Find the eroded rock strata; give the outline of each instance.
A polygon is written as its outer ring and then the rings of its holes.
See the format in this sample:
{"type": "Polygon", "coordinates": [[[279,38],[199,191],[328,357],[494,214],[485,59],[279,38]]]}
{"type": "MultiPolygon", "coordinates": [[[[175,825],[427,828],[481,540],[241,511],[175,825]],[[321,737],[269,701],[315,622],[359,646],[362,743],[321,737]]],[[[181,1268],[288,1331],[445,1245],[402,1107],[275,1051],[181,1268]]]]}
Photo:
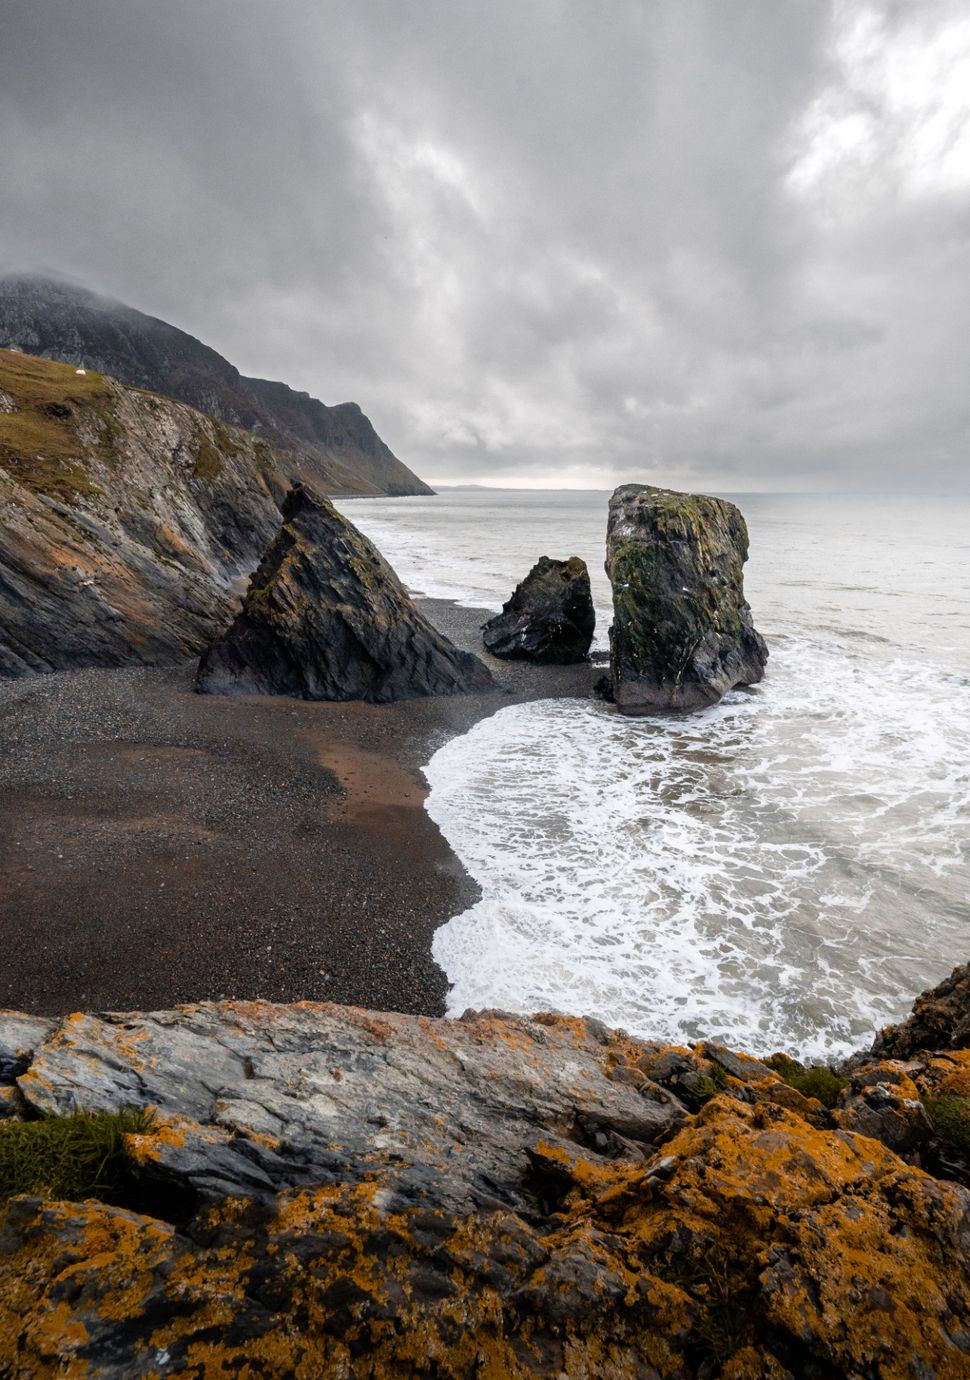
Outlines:
{"type": "Polygon", "coordinates": [[[376,548],[326,501],[303,484],[295,485],[283,503],[283,524],[253,575],[242,609],[224,636],[203,653],[195,688],[207,694],[282,694],[304,699],[385,701],[490,689],[493,683],[487,668],[473,655],[458,649],[420,614],[407,592],[376,548]]]}
{"type": "Polygon", "coordinates": [[[235,604],[233,583],[251,570],[279,523],[278,502],[288,487],[279,457],[266,442],[153,394],[127,388],[100,374],[0,349],[0,675],[13,676],[91,666],[154,665],[196,655],[230,620],[235,604]]]}
{"type": "MultiPolygon", "coordinates": [[[[329,1006],[222,1003],[151,1014],[0,1019],[0,1071],[22,1115],[153,1105],[155,1125],[129,1139],[130,1180],[123,1203],[11,1200],[0,1234],[0,1372],[22,1376],[265,1376],[700,1377],[776,1380],[794,1376],[957,1377],[970,1375],[970,1195],[954,1181],[932,1177],[872,1137],[846,1127],[853,1091],[832,1109],[798,1091],[764,1063],[710,1044],[688,1049],[636,1041],[589,1020],[485,1013],[441,1021],[329,1006]]],[[[918,1100],[921,1078],[970,1081],[970,1051],[931,1055],[905,1073],[918,1100]]]]}
{"type": "Polygon", "coordinates": [[[499,614],[483,625],[483,641],[486,649],[498,658],[529,661],[540,664],[572,664],[587,659],[595,628],[595,615],[586,563],[577,557],[557,561],[543,556],[518,586],[499,614]]]}
{"type": "Polygon", "coordinates": [[[754,628],[750,609],[744,598],[742,569],[749,549],[746,522],[737,507],[725,500],[633,484],[616,489],[609,504],[606,569],[613,586],[614,620],[610,633],[612,689],[615,703],[622,713],[689,711],[710,705],[735,686],[753,684],[762,678],[768,654],[764,641],[754,628]]]}

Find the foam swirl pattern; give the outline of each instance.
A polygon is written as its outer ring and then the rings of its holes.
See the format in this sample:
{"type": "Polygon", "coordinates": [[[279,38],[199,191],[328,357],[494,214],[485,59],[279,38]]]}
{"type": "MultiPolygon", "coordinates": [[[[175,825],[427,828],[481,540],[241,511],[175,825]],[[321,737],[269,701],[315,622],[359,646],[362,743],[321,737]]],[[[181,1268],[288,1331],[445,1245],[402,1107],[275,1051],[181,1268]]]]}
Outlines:
{"type": "Polygon", "coordinates": [[[970,688],[964,680],[900,663],[877,667],[849,660],[846,648],[802,639],[776,639],[770,680],[753,691],[732,693],[717,707],[680,719],[624,720],[604,706],[576,701],[541,702],[505,709],[439,750],[427,769],[430,813],[483,890],[482,900],[437,932],[433,953],[451,981],[450,1012],[489,1006],[521,1011],[551,1008],[594,1015],[644,1036],[687,1042],[707,1035],[762,1053],[781,1048],[812,1056],[846,1054],[905,1011],[930,971],[942,975],[967,955],[966,877],[970,868],[970,688]]]}

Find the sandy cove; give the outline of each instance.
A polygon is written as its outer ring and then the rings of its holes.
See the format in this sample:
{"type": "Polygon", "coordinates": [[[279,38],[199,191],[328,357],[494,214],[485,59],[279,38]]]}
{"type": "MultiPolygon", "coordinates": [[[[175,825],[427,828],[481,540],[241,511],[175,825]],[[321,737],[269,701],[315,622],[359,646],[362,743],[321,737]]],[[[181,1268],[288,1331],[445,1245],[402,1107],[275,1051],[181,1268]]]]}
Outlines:
{"type": "MultiPolygon", "coordinates": [[[[53,1015],[75,1009],[154,1009],[212,997],[328,1000],[433,1016],[443,1011],[447,982],[429,953],[434,930],[476,900],[478,891],[423,808],[427,789],[420,769],[445,741],[507,705],[541,698],[588,695],[597,671],[592,665],[541,668],[486,658],[500,686],[496,693],[409,701],[390,705],[311,703],[280,698],[209,698],[192,692],[193,663],[174,668],[86,670],[0,683],[0,1005],[53,1015]]],[[[479,626],[487,614],[441,601],[422,601],[421,608],[456,644],[481,653],[479,626]]]]}

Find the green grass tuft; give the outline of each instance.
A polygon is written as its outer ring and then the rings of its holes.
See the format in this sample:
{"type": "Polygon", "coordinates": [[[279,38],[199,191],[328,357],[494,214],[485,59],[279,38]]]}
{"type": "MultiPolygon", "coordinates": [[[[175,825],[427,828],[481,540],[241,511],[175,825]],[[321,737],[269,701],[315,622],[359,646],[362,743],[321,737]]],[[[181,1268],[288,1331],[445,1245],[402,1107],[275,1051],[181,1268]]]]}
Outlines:
{"type": "Polygon", "coordinates": [[[192,473],[193,477],[201,479],[205,482],[210,483],[217,479],[222,472],[224,466],[222,456],[219,450],[206,434],[202,433],[196,458],[192,473]]]}
{"type": "Polygon", "coordinates": [[[935,1132],[945,1143],[963,1159],[970,1161],[970,1098],[954,1095],[941,1095],[924,1099],[924,1107],[935,1132]]]}
{"type": "Polygon", "coordinates": [[[752,1330],[753,1284],[738,1261],[733,1260],[723,1248],[713,1247],[706,1253],[680,1255],[656,1270],[662,1279],[681,1288],[700,1304],[700,1313],[696,1323],[693,1344],[698,1360],[720,1367],[744,1345],[752,1330]]]}
{"type": "Polygon", "coordinates": [[[815,1098],[828,1108],[832,1108],[837,1104],[840,1093],[849,1082],[848,1078],[838,1075],[830,1067],[819,1065],[807,1067],[783,1054],[777,1054],[764,1061],[770,1067],[779,1074],[783,1081],[806,1097],[815,1098]]]}
{"type": "Polygon", "coordinates": [[[124,1142],[125,1135],[144,1133],[152,1127],[152,1114],[143,1110],[127,1109],[117,1112],[82,1112],[33,1120],[0,1122],[0,1204],[19,1194],[56,1199],[100,1198],[110,1201],[124,1190],[129,1168],[124,1142]]]}

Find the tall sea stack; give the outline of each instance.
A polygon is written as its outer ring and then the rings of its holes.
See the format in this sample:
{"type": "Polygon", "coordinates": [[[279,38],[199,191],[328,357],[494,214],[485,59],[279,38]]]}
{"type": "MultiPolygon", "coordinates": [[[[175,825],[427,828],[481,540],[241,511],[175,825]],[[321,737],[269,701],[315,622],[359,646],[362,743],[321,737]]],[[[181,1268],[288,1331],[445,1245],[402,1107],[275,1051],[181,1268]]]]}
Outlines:
{"type": "Polygon", "coordinates": [[[610,500],[606,568],[613,587],[614,622],[610,632],[612,689],[617,708],[625,714],[696,710],[717,702],[728,689],[761,681],[768,653],[764,639],[754,630],[750,609],[744,598],[742,568],[749,549],[746,522],[737,507],[726,500],[633,484],[619,487],[610,500]]]}

